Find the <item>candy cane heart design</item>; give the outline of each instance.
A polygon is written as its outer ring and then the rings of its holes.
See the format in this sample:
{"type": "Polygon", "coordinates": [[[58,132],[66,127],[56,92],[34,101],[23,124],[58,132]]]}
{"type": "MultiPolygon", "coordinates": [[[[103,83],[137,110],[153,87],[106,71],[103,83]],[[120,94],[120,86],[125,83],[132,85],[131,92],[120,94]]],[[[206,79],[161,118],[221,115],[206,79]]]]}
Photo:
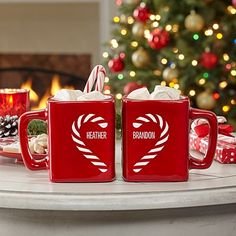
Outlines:
{"type": "Polygon", "coordinates": [[[107,124],[109,123],[105,122],[104,118],[100,116],[96,116],[95,114],[87,114],[89,115],[82,114],[84,115],[80,115],[77,120],[73,122],[72,127],[72,139],[75,143],[78,150],[82,153],[84,157],[90,161],[90,163],[97,167],[100,171],[104,173],[107,172],[108,168],[106,164],[100,160],[100,158],[94,154],[93,153],[90,149],[86,147],[86,145],[83,141],[80,134],[80,130],[83,125],[88,122],[95,123],[99,126],[104,129],[109,125],[107,124]]]}
{"type": "Polygon", "coordinates": [[[136,162],[133,168],[133,171],[137,173],[139,172],[154,159],[158,157],[158,153],[163,149],[169,137],[169,126],[168,124],[160,115],[156,114],[146,114],[143,116],[141,116],[137,118],[135,122],[133,122],[133,127],[137,129],[146,123],[152,122],[155,124],[160,126],[161,132],[160,136],[154,147],[150,150],[149,150],[147,154],[141,158],[138,162],[136,162]]]}

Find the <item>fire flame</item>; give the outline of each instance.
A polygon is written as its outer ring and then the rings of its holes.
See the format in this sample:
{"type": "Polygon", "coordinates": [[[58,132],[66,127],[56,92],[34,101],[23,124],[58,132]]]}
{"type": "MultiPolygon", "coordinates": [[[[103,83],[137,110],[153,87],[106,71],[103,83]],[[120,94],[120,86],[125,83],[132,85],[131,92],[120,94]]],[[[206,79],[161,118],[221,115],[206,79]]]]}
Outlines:
{"type": "Polygon", "coordinates": [[[34,103],[40,102],[38,104],[38,105],[32,107],[32,110],[42,109],[46,107],[47,100],[50,96],[55,95],[55,93],[59,90],[63,88],[68,89],[74,89],[74,87],[72,86],[64,86],[62,87],[60,83],[60,78],[58,75],[54,75],[52,79],[51,87],[47,90],[43,96],[40,101],[39,100],[39,98],[37,94],[32,88],[32,79],[27,80],[26,82],[22,84],[21,88],[30,90],[30,101],[34,103]]]}
{"type": "Polygon", "coordinates": [[[21,86],[21,89],[26,89],[30,90],[30,101],[33,102],[38,102],[39,98],[37,94],[32,88],[32,79],[27,80],[25,83],[24,82],[21,86]]]}
{"type": "Polygon", "coordinates": [[[51,95],[55,95],[56,92],[62,88],[60,84],[60,77],[58,75],[54,75],[52,79],[52,83],[50,93],[51,95]]]}

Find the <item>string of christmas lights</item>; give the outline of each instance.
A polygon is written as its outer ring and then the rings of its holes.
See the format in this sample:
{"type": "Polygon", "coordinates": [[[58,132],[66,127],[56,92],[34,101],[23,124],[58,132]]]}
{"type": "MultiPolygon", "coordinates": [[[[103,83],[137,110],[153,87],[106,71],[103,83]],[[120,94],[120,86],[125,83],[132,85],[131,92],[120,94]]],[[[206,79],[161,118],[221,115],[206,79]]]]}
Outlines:
{"type": "Polygon", "coordinates": [[[156,84],[167,85],[181,90],[183,94],[190,96],[194,105],[200,108],[213,110],[218,114],[228,114],[232,116],[236,115],[236,61],[235,63],[236,55],[235,51],[236,39],[233,30],[233,18],[236,13],[235,1],[220,1],[216,2],[207,0],[200,4],[199,1],[193,1],[191,6],[188,2],[184,0],[174,5],[169,4],[173,1],[160,1],[156,6],[153,1],[148,0],[144,1],[136,0],[120,0],[115,2],[120,10],[121,14],[113,18],[113,22],[116,26],[114,33],[114,37],[108,43],[107,51],[103,52],[103,58],[110,72],[105,81],[105,93],[109,93],[114,92],[117,99],[121,99],[123,95],[140,86],[146,86],[150,88],[156,84]],[[207,13],[214,10],[217,17],[210,18],[207,13]]]}

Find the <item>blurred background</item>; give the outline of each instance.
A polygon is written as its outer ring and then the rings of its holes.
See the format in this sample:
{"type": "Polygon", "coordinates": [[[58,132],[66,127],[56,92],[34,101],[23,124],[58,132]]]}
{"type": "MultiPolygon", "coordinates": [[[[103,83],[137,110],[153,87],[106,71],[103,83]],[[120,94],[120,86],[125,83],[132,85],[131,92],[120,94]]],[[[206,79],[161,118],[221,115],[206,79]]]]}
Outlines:
{"type": "Polygon", "coordinates": [[[151,92],[156,84],[166,85],[178,89],[191,98],[192,106],[213,111],[228,118],[229,122],[235,126],[236,112],[236,0],[230,0],[95,0],[0,0],[0,84],[1,88],[29,88],[31,92],[31,108],[36,109],[45,106],[46,98],[61,88],[82,89],[93,66],[97,64],[102,64],[106,67],[107,73],[104,90],[106,94],[113,93],[119,103],[123,95],[143,86],[147,86],[151,92]]]}

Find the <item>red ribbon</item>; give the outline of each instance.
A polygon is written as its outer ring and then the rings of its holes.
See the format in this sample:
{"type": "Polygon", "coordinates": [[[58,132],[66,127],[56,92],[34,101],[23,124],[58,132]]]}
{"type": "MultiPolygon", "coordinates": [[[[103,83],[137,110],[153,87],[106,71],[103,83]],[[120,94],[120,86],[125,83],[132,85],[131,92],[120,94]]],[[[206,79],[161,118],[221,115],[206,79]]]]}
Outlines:
{"type": "MultiPolygon", "coordinates": [[[[231,134],[233,131],[233,126],[228,124],[219,124],[218,127],[218,134],[221,134],[226,136],[235,137],[231,134]]],[[[204,137],[208,135],[209,133],[209,125],[207,124],[200,124],[202,125],[197,125],[194,129],[195,133],[199,136],[197,137],[204,137]]]]}

